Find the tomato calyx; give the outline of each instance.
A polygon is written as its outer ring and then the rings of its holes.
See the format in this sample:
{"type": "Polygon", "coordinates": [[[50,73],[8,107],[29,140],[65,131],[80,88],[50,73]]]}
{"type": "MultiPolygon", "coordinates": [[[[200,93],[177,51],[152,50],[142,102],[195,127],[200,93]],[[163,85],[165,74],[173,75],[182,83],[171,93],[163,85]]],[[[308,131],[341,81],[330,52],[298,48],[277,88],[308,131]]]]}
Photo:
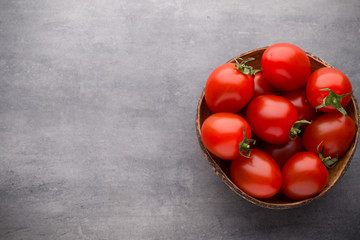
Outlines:
{"type": "Polygon", "coordinates": [[[253,142],[255,145],[256,141],[257,140],[251,139],[247,139],[247,135],[245,129],[245,127],[243,127],[243,133],[244,137],[242,141],[239,144],[239,151],[241,156],[248,158],[250,158],[250,147],[249,143],[253,142]],[[244,151],[247,155],[243,154],[244,151]]]}
{"type": "Polygon", "coordinates": [[[301,133],[300,127],[304,124],[311,124],[311,122],[306,120],[298,120],[300,121],[296,121],[291,128],[289,133],[289,137],[291,140],[295,140],[296,139],[298,134],[301,133]]]}
{"type": "Polygon", "coordinates": [[[240,58],[238,59],[242,60],[241,64],[235,57],[235,63],[236,61],[235,67],[238,71],[246,75],[255,75],[256,73],[262,71],[259,69],[254,70],[252,66],[250,66],[246,65],[247,62],[255,60],[255,58],[248,58],[244,60],[240,58]]]}
{"type": "Polygon", "coordinates": [[[329,88],[322,88],[324,89],[319,89],[319,91],[329,91],[329,94],[323,99],[323,103],[315,108],[317,109],[328,106],[332,106],[335,108],[344,115],[346,116],[348,115],[345,109],[342,107],[341,102],[342,98],[352,94],[352,92],[346,94],[340,95],[339,95],[334,92],[329,88]]]}
{"type": "Polygon", "coordinates": [[[323,155],[324,150],[324,146],[323,144],[322,149],[323,150],[319,151],[320,146],[323,142],[323,141],[317,146],[317,150],[319,157],[323,163],[327,168],[333,168],[336,164],[338,160],[338,158],[331,158],[331,156],[325,157],[323,155]]]}

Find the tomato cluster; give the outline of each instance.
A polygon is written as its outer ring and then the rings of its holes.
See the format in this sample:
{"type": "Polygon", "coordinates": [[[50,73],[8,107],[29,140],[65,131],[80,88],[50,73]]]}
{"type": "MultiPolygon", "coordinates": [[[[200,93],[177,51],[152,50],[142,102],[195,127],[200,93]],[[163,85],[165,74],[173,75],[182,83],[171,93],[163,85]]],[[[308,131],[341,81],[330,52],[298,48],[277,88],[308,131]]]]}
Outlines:
{"type": "Polygon", "coordinates": [[[227,63],[216,68],[210,75],[205,87],[205,100],[208,107],[213,113],[203,123],[201,127],[201,137],[204,144],[211,153],[224,160],[231,160],[230,175],[233,182],[244,192],[254,197],[261,198],[269,198],[281,191],[288,197],[295,200],[300,200],[312,197],[321,192],[327,184],[329,177],[328,168],[333,167],[338,159],[342,157],[350,146],[355,135],[355,123],[347,114],[345,108],[351,98],[352,90],[351,83],[344,73],[334,68],[320,68],[311,73],[311,65],[307,54],[300,48],[294,45],[286,43],[280,43],[270,46],[263,54],[261,60],[261,70],[255,70],[246,63],[255,59],[235,59],[235,63],[227,63]]]}

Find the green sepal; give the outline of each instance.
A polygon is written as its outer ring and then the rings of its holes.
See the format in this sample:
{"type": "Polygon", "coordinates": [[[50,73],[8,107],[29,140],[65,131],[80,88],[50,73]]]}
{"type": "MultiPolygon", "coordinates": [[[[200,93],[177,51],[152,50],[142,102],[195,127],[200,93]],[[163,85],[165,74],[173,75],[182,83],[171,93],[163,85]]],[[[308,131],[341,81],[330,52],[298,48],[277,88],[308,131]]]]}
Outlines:
{"type": "Polygon", "coordinates": [[[340,95],[339,95],[334,92],[329,88],[322,88],[324,89],[319,89],[319,91],[329,91],[329,94],[323,99],[323,103],[322,104],[315,107],[317,109],[328,106],[332,106],[335,108],[344,115],[346,116],[348,115],[345,109],[342,107],[341,102],[342,98],[352,94],[352,92],[346,94],[340,95]]]}
{"type": "Polygon", "coordinates": [[[320,146],[323,142],[323,141],[317,146],[317,150],[319,157],[323,163],[327,168],[333,168],[336,164],[338,160],[338,158],[331,158],[331,156],[325,157],[323,156],[324,150],[324,146],[323,146],[321,151],[319,151],[320,146]]]}
{"type": "Polygon", "coordinates": [[[250,158],[250,154],[251,154],[250,150],[250,146],[249,143],[253,142],[255,145],[256,141],[257,140],[251,139],[247,139],[247,135],[245,129],[245,127],[243,127],[243,133],[244,137],[243,140],[239,143],[239,147],[240,155],[247,158],[250,158]],[[244,155],[242,152],[244,151],[247,155],[244,155]]]}
{"type": "Polygon", "coordinates": [[[233,60],[236,62],[235,67],[237,70],[246,75],[254,75],[258,72],[262,70],[260,69],[256,69],[254,70],[252,66],[250,66],[246,65],[247,62],[255,60],[255,58],[248,58],[244,60],[240,58],[239,59],[243,61],[240,64],[239,61],[236,59],[233,60]]]}
{"type": "Polygon", "coordinates": [[[299,128],[304,124],[311,124],[311,122],[306,120],[298,120],[300,121],[296,121],[291,128],[289,133],[289,137],[291,140],[295,140],[296,139],[298,134],[302,132],[301,131],[299,128]]]}

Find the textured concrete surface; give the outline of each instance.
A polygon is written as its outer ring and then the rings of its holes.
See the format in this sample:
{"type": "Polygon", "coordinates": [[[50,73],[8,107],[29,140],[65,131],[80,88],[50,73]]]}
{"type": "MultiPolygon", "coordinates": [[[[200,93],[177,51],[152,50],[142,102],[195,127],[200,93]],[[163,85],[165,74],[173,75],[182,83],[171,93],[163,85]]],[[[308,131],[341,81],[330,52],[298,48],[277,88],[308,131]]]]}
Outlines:
{"type": "Polygon", "coordinates": [[[209,74],[214,68],[242,52],[279,42],[291,42],[317,55],[345,72],[352,81],[355,95],[360,94],[360,4],[358,0],[306,1],[181,1],[51,0],[1,0],[0,5],[0,239],[273,239],[355,239],[360,234],[360,160],[357,152],[348,171],[338,184],[323,198],[305,207],[284,211],[276,211],[259,208],[245,201],[230,191],[212,171],[202,155],[195,136],[194,121],[197,101],[209,74]]]}

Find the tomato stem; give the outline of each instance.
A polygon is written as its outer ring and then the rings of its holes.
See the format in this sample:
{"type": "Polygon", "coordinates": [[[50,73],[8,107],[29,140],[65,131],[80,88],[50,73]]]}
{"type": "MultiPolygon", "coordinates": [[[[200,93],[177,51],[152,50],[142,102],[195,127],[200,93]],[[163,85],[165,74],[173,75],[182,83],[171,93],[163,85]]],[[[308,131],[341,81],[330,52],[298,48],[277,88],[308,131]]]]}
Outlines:
{"type": "Polygon", "coordinates": [[[239,147],[240,155],[247,158],[250,158],[250,147],[249,143],[253,142],[255,145],[256,141],[257,140],[251,139],[247,139],[247,135],[245,129],[245,127],[243,127],[243,133],[244,137],[243,140],[239,143],[239,147]],[[242,153],[243,151],[247,154],[248,155],[246,155],[242,153]]]}
{"type": "Polygon", "coordinates": [[[323,144],[322,149],[323,150],[319,151],[320,146],[323,142],[323,141],[317,146],[317,150],[319,157],[323,163],[327,168],[332,168],[334,167],[338,160],[338,158],[331,158],[331,156],[326,157],[324,158],[323,154],[324,150],[324,146],[323,144]]]}
{"type": "Polygon", "coordinates": [[[301,131],[299,128],[304,124],[311,124],[311,122],[306,120],[298,120],[300,121],[296,121],[291,128],[289,133],[289,137],[291,140],[295,140],[296,139],[298,134],[302,132],[301,131]]]}
{"type": "Polygon", "coordinates": [[[236,58],[234,59],[236,63],[235,66],[235,68],[242,73],[246,75],[256,75],[254,74],[262,70],[260,69],[258,69],[254,70],[252,66],[249,66],[244,63],[255,60],[255,58],[248,58],[244,60],[240,58],[238,59],[242,60],[241,64],[236,58]]]}
{"type": "Polygon", "coordinates": [[[344,115],[346,116],[348,115],[345,109],[342,107],[341,102],[342,98],[352,94],[352,92],[346,94],[340,95],[339,95],[334,92],[329,88],[322,88],[324,89],[319,89],[319,91],[329,91],[329,94],[323,99],[323,103],[315,108],[317,109],[328,106],[332,106],[335,108],[344,115]]]}

